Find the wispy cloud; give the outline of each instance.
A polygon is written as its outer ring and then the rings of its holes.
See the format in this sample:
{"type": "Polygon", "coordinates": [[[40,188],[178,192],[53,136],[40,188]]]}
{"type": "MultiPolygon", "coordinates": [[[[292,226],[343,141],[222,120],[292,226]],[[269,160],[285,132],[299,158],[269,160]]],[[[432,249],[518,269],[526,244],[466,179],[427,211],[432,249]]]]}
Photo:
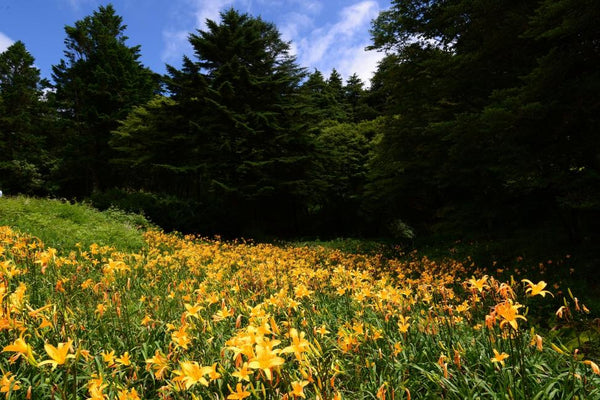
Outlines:
{"type": "Polygon", "coordinates": [[[182,55],[188,52],[186,50],[189,45],[188,40],[189,31],[185,30],[174,31],[170,30],[163,30],[162,34],[165,45],[161,54],[161,61],[171,64],[181,61],[182,55]]]}
{"type": "MultiPolygon", "coordinates": [[[[383,57],[380,53],[364,51],[370,43],[368,32],[371,20],[377,17],[379,10],[378,0],[357,0],[352,4],[344,8],[325,25],[318,26],[316,21],[322,20],[322,13],[329,11],[328,2],[313,0],[177,0],[172,2],[172,13],[169,24],[162,30],[164,44],[161,56],[162,61],[175,65],[180,62],[183,54],[191,55],[192,50],[188,40],[188,35],[198,29],[206,29],[206,19],[218,21],[220,12],[229,7],[233,7],[257,16],[261,14],[258,10],[269,10],[269,14],[276,23],[283,39],[291,42],[291,53],[297,56],[299,65],[312,69],[317,68],[327,75],[335,67],[345,79],[355,72],[367,83],[376,69],[377,62],[383,57]]],[[[269,20],[269,16],[262,16],[269,20]]]]}
{"type": "Polygon", "coordinates": [[[301,7],[302,11],[309,12],[315,14],[320,13],[323,8],[323,2],[318,0],[289,0],[291,4],[296,4],[294,5],[301,7]]]}
{"type": "Polygon", "coordinates": [[[349,47],[344,50],[336,68],[346,79],[355,72],[365,84],[369,85],[370,80],[377,69],[378,64],[381,60],[384,54],[373,51],[366,51],[364,48],[371,43],[364,43],[361,45],[353,47],[349,47]]]}
{"type": "Polygon", "coordinates": [[[178,2],[173,2],[174,6],[172,17],[172,22],[170,27],[163,29],[162,35],[165,44],[161,56],[162,61],[169,63],[175,63],[180,61],[183,54],[189,54],[191,49],[188,40],[188,35],[198,29],[206,29],[206,19],[218,20],[220,11],[234,4],[236,0],[186,0],[178,2]]]}
{"type": "Polygon", "coordinates": [[[7,36],[1,32],[0,33],[0,52],[3,52],[10,46],[15,42],[7,36]]]}
{"type": "Polygon", "coordinates": [[[73,10],[78,11],[81,9],[83,5],[88,4],[93,4],[94,2],[94,0],[66,0],[66,1],[70,6],[73,10]]]}
{"type": "Polygon", "coordinates": [[[313,18],[308,15],[298,12],[290,12],[283,18],[283,22],[279,27],[279,31],[281,34],[283,40],[291,43],[290,53],[294,55],[298,56],[298,38],[300,38],[305,31],[313,29],[314,25],[313,18]]]}
{"type": "Polygon", "coordinates": [[[231,6],[236,1],[232,0],[193,0],[194,13],[196,21],[195,29],[204,29],[206,25],[205,24],[207,19],[214,20],[218,20],[220,11],[227,7],[231,6]]]}
{"type": "Polygon", "coordinates": [[[297,50],[299,62],[304,66],[311,68],[316,68],[327,74],[334,67],[346,78],[356,72],[364,82],[368,82],[378,62],[381,58],[381,54],[368,52],[363,49],[370,44],[368,33],[370,21],[378,15],[379,7],[376,1],[370,0],[358,2],[343,9],[339,14],[336,22],[327,26],[316,28],[306,36],[298,40],[297,50]]]}

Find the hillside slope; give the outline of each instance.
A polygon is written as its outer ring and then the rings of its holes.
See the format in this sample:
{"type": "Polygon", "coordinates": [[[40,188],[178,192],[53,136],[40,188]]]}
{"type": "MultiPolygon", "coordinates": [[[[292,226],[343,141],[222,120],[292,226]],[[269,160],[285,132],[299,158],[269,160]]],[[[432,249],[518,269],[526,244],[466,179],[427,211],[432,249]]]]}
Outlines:
{"type": "Polygon", "coordinates": [[[38,237],[48,246],[67,250],[76,248],[78,243],[85,248],[94,243],[102,246],[109,245],[124,251],[133,251],[144,246],[142,231],[152,225],[143,216],[130,214],[114,209],[101,212],[86,204],[78,203],[74,204],[52,199],[39,199],[22,196],[12,197],[0,197],[0,226],[9,226],[19,231],[38,237]]]}

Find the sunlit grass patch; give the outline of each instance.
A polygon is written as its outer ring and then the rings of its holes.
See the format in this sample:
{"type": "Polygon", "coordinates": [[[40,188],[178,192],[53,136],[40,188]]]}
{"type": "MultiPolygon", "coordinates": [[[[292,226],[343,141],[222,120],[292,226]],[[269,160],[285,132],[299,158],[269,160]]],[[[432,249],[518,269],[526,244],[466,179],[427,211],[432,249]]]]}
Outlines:
{"type": "Polygon", "coordinates": [[[104,246],[109,245],[118,249],[132,251],[137,250],[143,246],[144,242],[140,228],[148,229],[152,225],[140,215],[129,214],[113,209],[102,212],[98,211],[86,204],[73,204],[58,200],[33,198],[22,196],[13,197],[5,196],[0,199],[0,225],[6,225],[40,238],[45,244],[56,248],[75,249],[77,243],[86,248],[93,244],[104,246]]]}

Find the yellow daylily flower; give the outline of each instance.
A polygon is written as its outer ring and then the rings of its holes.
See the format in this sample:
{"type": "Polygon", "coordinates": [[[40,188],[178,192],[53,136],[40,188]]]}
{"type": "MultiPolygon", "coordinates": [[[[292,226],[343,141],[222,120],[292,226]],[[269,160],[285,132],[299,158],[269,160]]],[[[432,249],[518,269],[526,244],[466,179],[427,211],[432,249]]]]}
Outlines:
{"type": "Polygon", "coordinates": [[[292,328],[289,335],[292,341],[291,345],[281,350],[281,353],[285,354],[288,353],[294,353],[298,361],[301,361],[303,358],[303,353],[308,351],[310,344],[305,338],[305,332],[299,332],[294,328],[292,328]]]}
{"type": "Polygon", "coordinates": [[[274,350],[269,346],[256,345],[256,356],[249,361],[249,367],[255,369],[259,369],[263,371],[269,381],[272,379],[271,369],[278,366],[284,364],[285,360],[277,355],[279,351],[278,350],[274,350]]]}
{"type": "Polygon", "coordinates": [[[244,362],[241,369],[239,369],[232,373],[232,376],[238,378],[238,381],[249,381],[249,378],[253,373],[254,372],[248,369],[249,367],[247,362],[244,362]]]}
{"type": "Polygon", "coordinates": [[[66,363],[67,359],[76,357],[72,354],[68,354],[71,348],[73,342],[70,338],[67,342],[57,344],[57,347],[49,344],[45,344],[44,348],[51,359],[40,362],[39,365],[51,364],[55,369],[58,365],[62,365],[66,363]]]}
{"type": "Polygon", "coordinates": [[[34,353],[31,347],[22,337],[17,338],[12,344],[8,345],[3,348],[2,352],[14,352],[18,354],[11,359],[17,360],[22,354],[26,358],[30,364],[35,365],[36,361],[34,357],[34,353]]]}
{"type": "Polygon", "coordinates": [[[137,392],[135,388],[131,388],[133,389],[124,389],[119,391],[117,395],[118,395],[118,400],[140,400],[139,394],[137,392]]]}
{"type": "Polygon", "coordinates": [[[156,350],[154,355],[155,356],[145,360],[146,364],[146,369],[150,371],[150,370],[154,370],[154,374],[156,378],[160,380],[163,379],[165,374],[168,370],[168,363],[169,361],[167,357],[158,350],[156,350]]]}
{"type": "Polygon", "coordinates": [[[104,389],[109,385],[103,382],[103,377],[93,374],[88,382],[88,392],[90,396],[89,400],[106,400],[108,395],[104,394],[104,389]]]}
{"type": "Polygon", "coordinates": [[[477,290],[480,294],[485,289],[489,288],[489,286],[487,283],[488,277],[489,276],[485,275],[483,277],[479,279],[475,279],[475,277],[473,277],[467,281],[467,282],[472,290],[477,290]]]}
{"type": "Polygon", "coordinates": [[[503,318],[500,324],[501,328],[506,324],[510,324],[516,331],[518,328],[518,319],[527,320],[524,316],[518,314],[518,309],[524,306],[517,304],[513,304],[512,300],[509,299],[495,306],[495,311],[499,316],[503,318]]]}
{"type": "MultiPolygon", "coordinates": [[[[200,367],[197,362],[181,361],[179,370],[174,370],[173,373],[178,376],[172,380],[178,382],[179,381],[183,383],[187,389],[198,383],[208,387],[208,381],[203,377],[207,372],[205,367],[200,367]]],[[[207,368],[211,369],[210,367],[207,368]]]]}
{"type": "Polygon", "coordinates": [[[132,364],[131,363],[129,352],[126,351],[121,357],[119,357],[115,358],[115,361],[120,364],[124,366],[128,366],[132,364]]]}
{"type": "Polygon", "coordinates": [[[550,296],[554,297],[552,293],[546,290],[542,290],[547,286],[547,282],[541,281],[536,284],[527,279],[523,279],[522,282],[526,283],[528,287],[525,292],[528,293],[532,296],[540,295],[544,298],[546,294],[552,295],[550,296]]]}
{"type": "Polygon", "coordinates": [[[399,315],[398,318],[399,319],[398,324],[399,329],[401,333],[407,333],[410,326],[409,319],[410,321],[411,317],[406,317],[402,315],[399,315]]]}

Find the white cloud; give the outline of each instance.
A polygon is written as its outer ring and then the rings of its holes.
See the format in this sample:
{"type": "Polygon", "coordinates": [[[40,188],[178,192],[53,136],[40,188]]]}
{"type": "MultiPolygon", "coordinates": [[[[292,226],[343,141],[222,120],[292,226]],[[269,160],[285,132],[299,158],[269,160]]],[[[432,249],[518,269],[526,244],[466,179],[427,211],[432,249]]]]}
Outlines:
{"type": "Polygon", "coordinates": [[[327,76],[333,67],[345,78],[356,72],[364,82],[368,83],[382,55],[378,53],[363,50],[369,43],[368,31],[371,20],[378,16],[379,10],[377,2],[372,0],[358,2],[345,8],[339,14],[338,20],[333,24],[323,27],[314,29],[309,35],[298,40],[298,57],[300,64],[311,69],[316,68],[322,71],[327,76]]]}
{"type": "Polygon", "coordinates": [[[284,21],[279,30],[283,37],[290,41],[293,37],[298,37],[300,33],[304,30],[313,26],[313,19],[309,16],[305,14],[297,12],[290,12],[284,17],[284,21]]]}
{"type": "Polygon", "coordinates": [[[1,32],[0,33],[0,52],[3,52],[10,46],[15,42],[7,36],[1,32]]]}
{"type": "Polygon", "coordinates": [[[345,54],[336,69],[346,78],[355,73],[359,76],[362,81],[368,86],[371,78],[376,70],[379,63],[385,54],[374,51],[366,51],[365,48],[371,43],[364,43],[363,45],[345,49],[345,54]]]}
{"type": "Polygon", "coordinates": [[[235,0],[185,0],[181,2],[174,2],[175,6],[170,19],[175,22],[171,27],[164,29],[162,33],[164,46],[161,56],[161,61],[172,64],[179,62],[184,54],[191,55],[191,47],[188,41],[188,35],[198,29],[206,29],[206,19],[218,21],[220,12],[224,9],[234,4],[235,0]]]}
{"type": "Polygon", "coordinates": [[[198,29],[206,29],[205,23],[207,19],[219,21],[219,12],[233,6],[246,11],[253,15],[258,16],[256,9],[269,9],[271,14],[279,14],[275,18],[267,16],[265,18],[276,23],[283,39],[291,42],[291,53],[297,56],[298,64],[311,70],[317,68],[327,76],[334,67],[346,79],[355,72],[366,84],[370,81],[372,74],[376,69],[377,63],[382,57],[381,53],[364,51],[364,48],[370,44],[369,33],[370,22],[379,14],[378,0],[357,0],[352,4],[342,9],[337,15],[333,15],[328,24],[321,26],[314,25],[323,12],[327,12],[326,2],[314,0],[176,0],[173,4],[170,26],[163,30],[164,49],[161,55],[162,61],[175,65],[179,62],[184,54],[191,55],[192,49],[188,42],[188,34],[198,29]]]}
{"type": "Polygon", "coordinates": [[[209,19],[215,21],[219,21],[219,13],[224,9],[229,6],[233,5],[234,0],[193,0],[194,13],[196,21],[195,29],[204,29],[206,26],[206,20],[209,19]]]}
{"type": "Polygon", "coordinates": [[[372,19],[378,15],[378,5],[376,1],[364,1],[345,8],[344,8],[340,14],[342,20],[335,25],[335,30],[336,30],[345,35],[354,35],[357,28],[361,28],[369,24],[372,19]]]}
{"type": "Polygon", "coordinates": [[[259,5],[269,7],[278,7],[283,5],[284,4],[284,0],[256,0],[259,5]]]}
{"type": "Polygon", "coordinates": [[[303,10],[312,13],[316,14],[318,13],[322,10],[323,6],[323,2],[318,0],[291,0],[291,3],[299,5],[303,10]]]}
{"type": "Polygon", "coordinates": [[[161,60],[166,63],[173,64],[179,62],[185,52],[187,46],[189,46],[188,37],[189,32],[186,30],[175,31],[165,30],[162,33],[165,46],[161,54],[161,60]]]}
{"type": "Polygon", "coordinates": [[[93,0],[67,0],[67,1],[73,10],[79,11],[84,4],[89,4],[93,3],[93,0]]]}

